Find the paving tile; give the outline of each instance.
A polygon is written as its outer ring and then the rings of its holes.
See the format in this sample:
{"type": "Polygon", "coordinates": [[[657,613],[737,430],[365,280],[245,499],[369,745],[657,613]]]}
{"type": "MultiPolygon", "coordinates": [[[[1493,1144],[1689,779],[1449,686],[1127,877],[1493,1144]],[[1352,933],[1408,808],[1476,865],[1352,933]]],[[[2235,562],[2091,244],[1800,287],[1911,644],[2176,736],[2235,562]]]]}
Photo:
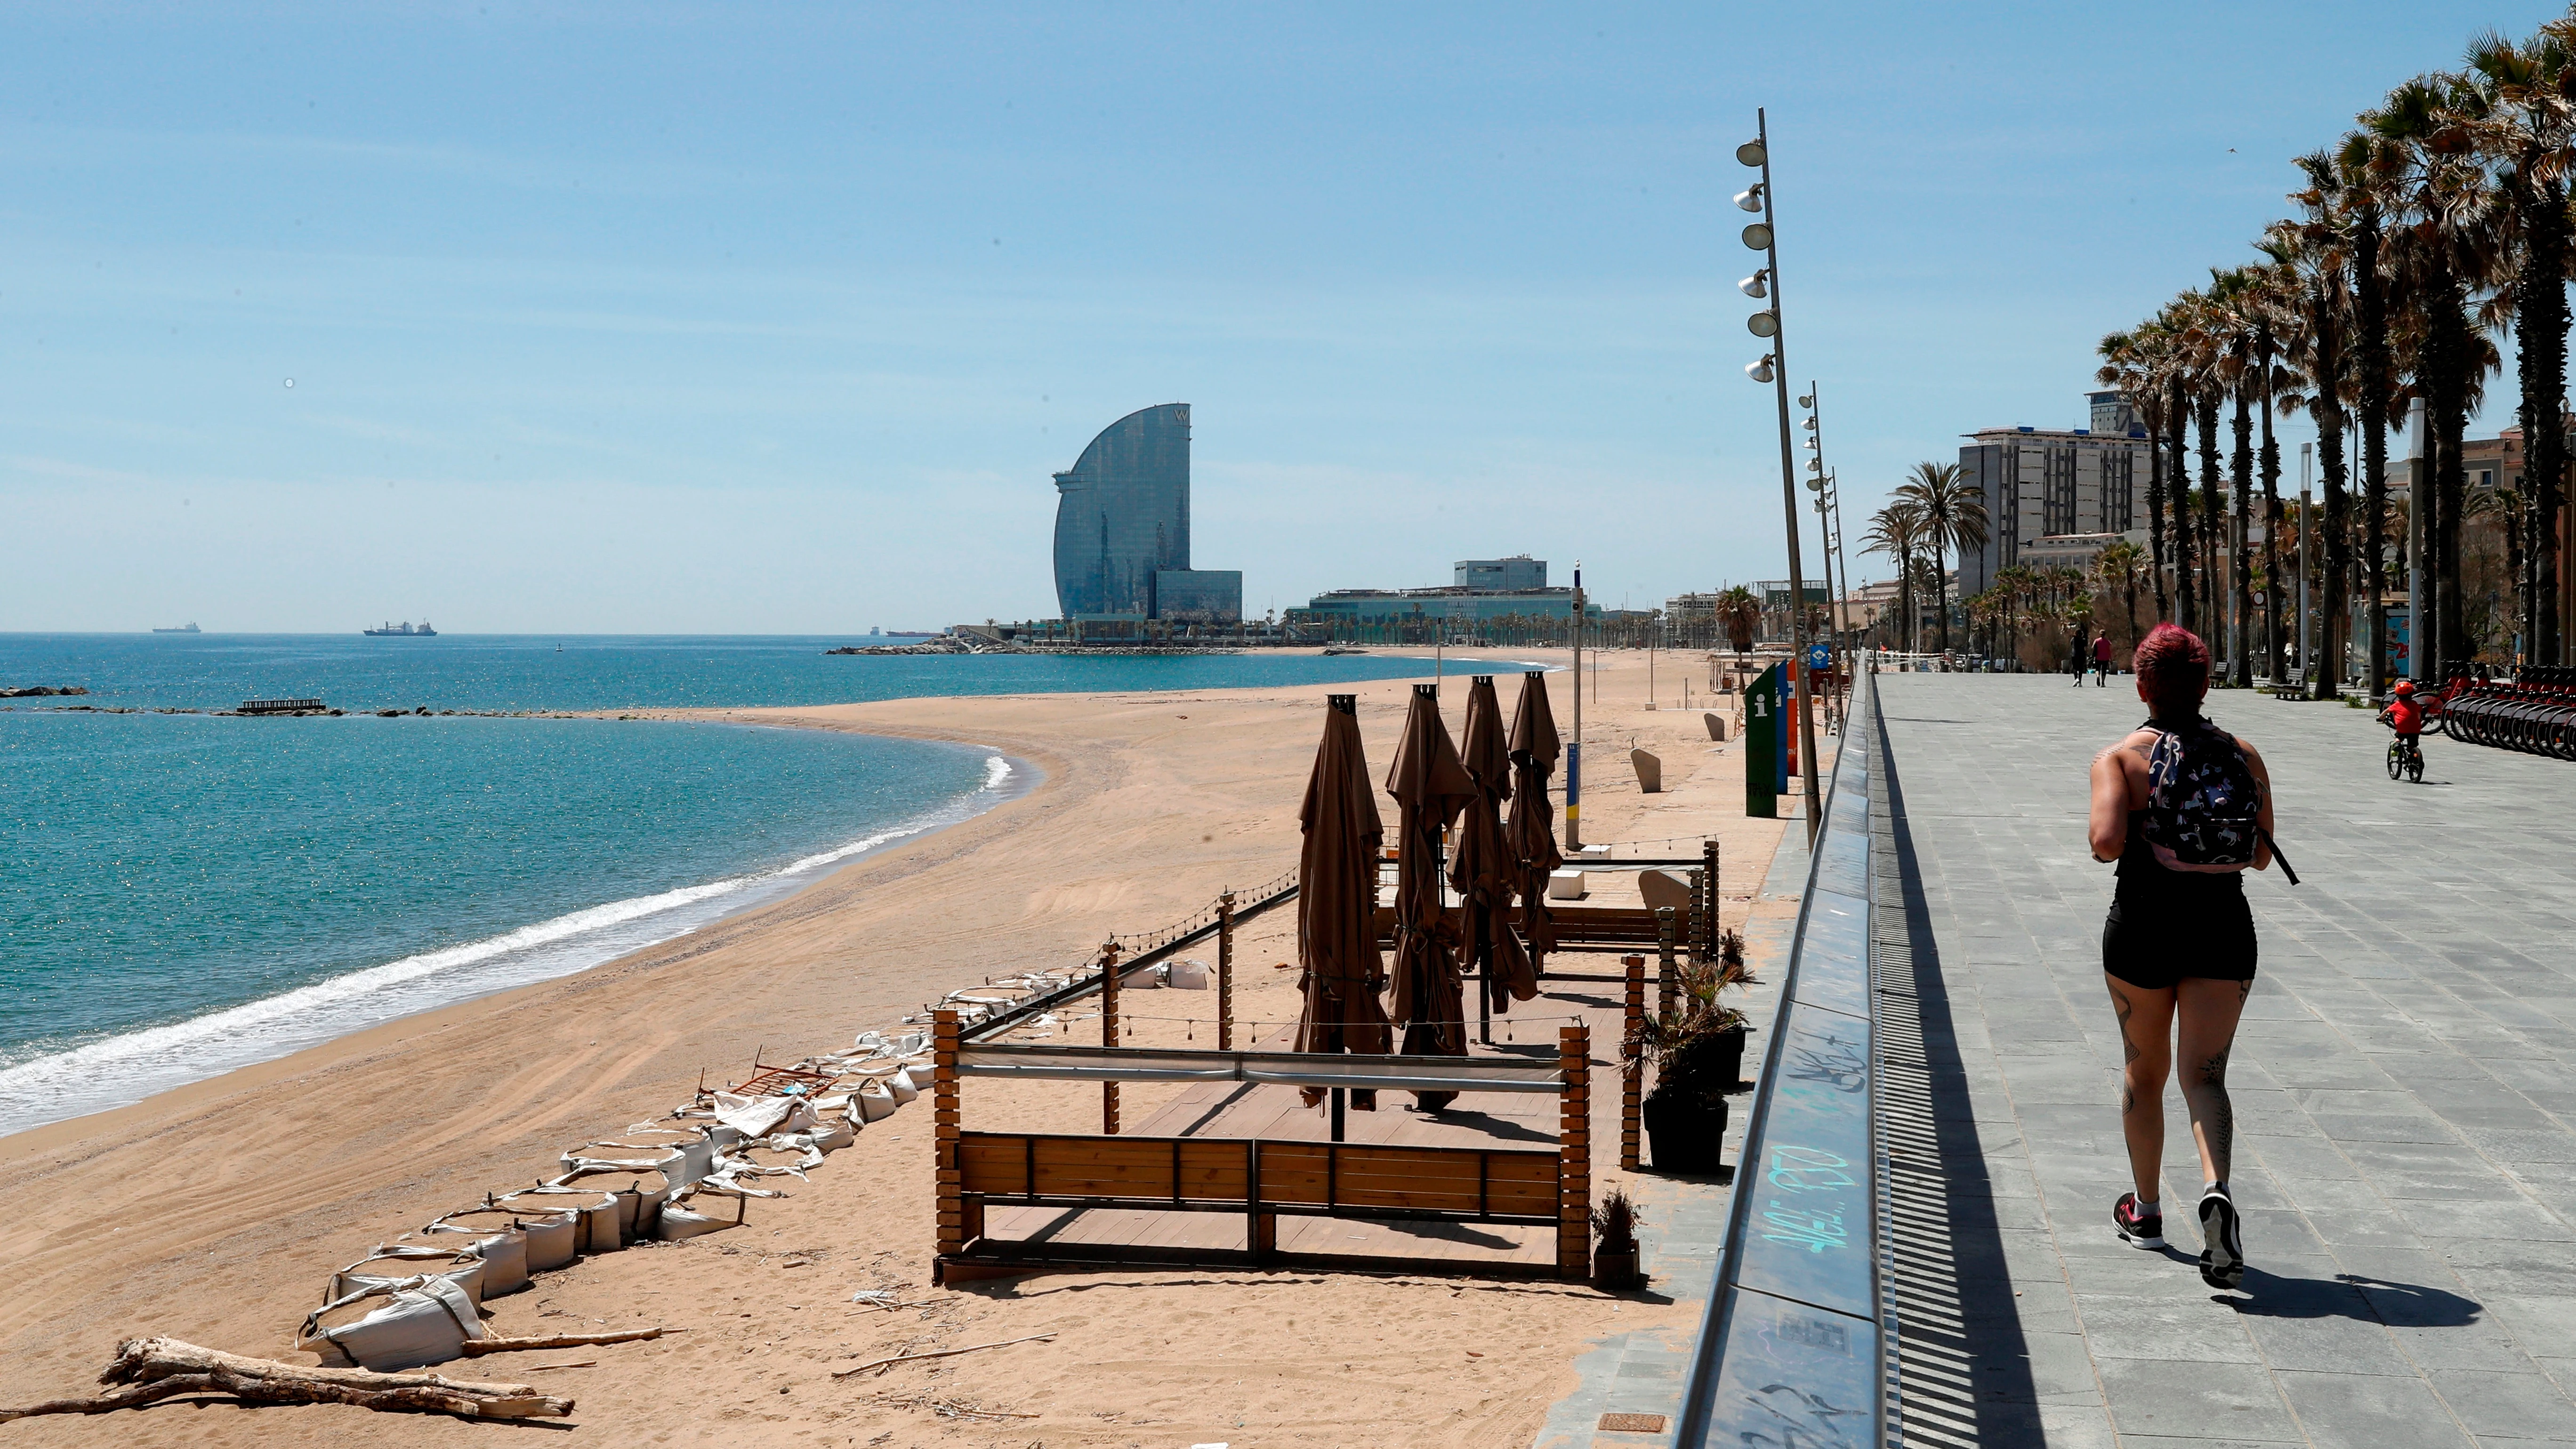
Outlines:
{"type": "Polygon", "coordinates": [[[2538,1372],[2506,1373],[2437,1369],[2430,1374],[2434,1385],[2471,1432],[2480,1436],[2507,1436],[2531,1439],[2576,1439],[2576,1405],[2546,1376],[2538,1372]]]}
{"type": "Polygon", "coordinates": [[[2201,1362],[2136,1359],[2098,1359],[2105,1396],[2116,1428],[2123,1435],[2154,1434],[2186,1438],[2241,1438],[2298,1442],[2300,1433],[2269,1371],[2252,1362],[2201,1362]]]}
{"type": "Polygon", "coordinates": [[[2322,1449],[2385,1449],[2402,1444],[2410,1449],[2431,1449],[2444,1445],[2466,1446],[2472,1442],[2434,1387],[2414,1375],[2392,1377],[2282,1370],[2274,1375],[2297,1414],[2310,1442],[2322,1449]]]}

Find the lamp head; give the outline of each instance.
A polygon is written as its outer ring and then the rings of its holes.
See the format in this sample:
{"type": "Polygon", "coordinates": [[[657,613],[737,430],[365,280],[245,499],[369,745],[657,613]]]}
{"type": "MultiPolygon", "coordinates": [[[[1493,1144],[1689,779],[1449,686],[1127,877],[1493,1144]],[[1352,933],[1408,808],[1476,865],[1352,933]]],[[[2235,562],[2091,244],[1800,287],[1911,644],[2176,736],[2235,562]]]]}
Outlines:
{"type": "Polygon", "coordinates": [[[1812,432],[1816,431],[1818,427],[1817,419],[1811,415],[1802,420],[1802,428],[1807,431],[1812,432]]]}
{"type": "Polygon", "coordinates": [[[1763,210],[1763,187],[1758,184],[1736,194],[1733,199],[1737,206],[1744,211],[1758,213],[1763,210]]]}
{"type": "Polygon", "coordinates": [[[1766,309],[1750,315],[1747,320],[1748,330],[1757,337],[1767,338],[1777,335],[1779,328],[1779,319],[1777,313],[1766,309]]]}
{"type": "Polygon", "coordinates": [[[1741,233],[1742,242],[1749,249],[1757,251],[1766,251],[1771,247],[1773,240],[1772,230],[1767,224],[1756,222],[1746,226],[1741,233]]]}
{"type": "Polygon", "coordinates": [[[1796,400],[1801,408],[1812,409],[1815,405],[1814,393],[1803,395],[1796,400]]]}
{"type": "Polygon", "coordinates": [[[1757,168],[1767,164],[1767,150],[1763,142],[1757,139],[1741,144],[1735,151],[1736,159],[1745,166],[1757,168]]]}
{"type": "Polygon", "coordinates": [[[1749,297],[1760,299],[1767,297],[1768,293],[1767,279],[1768,274],[1766,269],[1757,272],[1739,282],[1739,290],[1749,297]]]}
{"type": "Polygon", "coordinates": [[[1773,359],[1767,355],[1755,363],[1746,366],[1745,371],[1748,377],[1757,383],[1768,384],[1774,380],[1773,359]]]}

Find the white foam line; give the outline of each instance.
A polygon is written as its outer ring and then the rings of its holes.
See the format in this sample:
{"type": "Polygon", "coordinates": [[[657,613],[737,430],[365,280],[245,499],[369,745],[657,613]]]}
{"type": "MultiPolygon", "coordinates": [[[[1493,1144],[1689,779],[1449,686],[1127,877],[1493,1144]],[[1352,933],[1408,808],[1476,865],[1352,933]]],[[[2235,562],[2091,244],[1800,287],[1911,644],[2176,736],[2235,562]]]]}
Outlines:
{"type": "Polygon", "coordinates": [[[1013,780],[1014,768],[1003,756],[989,756],[980,786],[899,825],[778,867],[586,908],[485,938],[404,958],[182,1021],[118,1035],[0,1069],[0,1132],[17,1130],[130,1102],[392,1019],[518,985],[567,975],[695,929],[726,912],[735,897],[782,888],[795,880],[880,847],[966,819],[1013,780]]]}

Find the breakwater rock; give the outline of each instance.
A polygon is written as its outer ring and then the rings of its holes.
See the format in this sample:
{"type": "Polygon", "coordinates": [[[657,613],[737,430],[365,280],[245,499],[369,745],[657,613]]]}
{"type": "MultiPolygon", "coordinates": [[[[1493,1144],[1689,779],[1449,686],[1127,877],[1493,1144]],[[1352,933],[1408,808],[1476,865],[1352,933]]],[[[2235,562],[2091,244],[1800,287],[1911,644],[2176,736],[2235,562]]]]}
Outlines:
{"type": "Polygon", "coordinates": [[[83,696],[90,692],[83,686],[25,686],[21,687],[0,688],[0,699],[83,696]]]}

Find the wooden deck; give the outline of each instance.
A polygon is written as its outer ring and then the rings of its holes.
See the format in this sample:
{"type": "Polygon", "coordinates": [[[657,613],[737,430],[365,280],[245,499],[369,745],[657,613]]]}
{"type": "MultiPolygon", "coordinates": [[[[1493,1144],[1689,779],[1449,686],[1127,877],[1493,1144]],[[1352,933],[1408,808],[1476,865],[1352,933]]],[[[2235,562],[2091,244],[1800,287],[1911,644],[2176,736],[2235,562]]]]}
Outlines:
{"type": "MultiPolygon", "coordinates": [[[[1276,1251],[1283,1265],[1347,1258],[1348,1266],[1553,1277],[1557,1268],[1556,1232],[1550,1227],[1476,1222],[1378,1222],[1286,1215],[1276,1218],[1276,1251]]],[[[991,1201],[986,1205],[979,1251],[1043,1260],[1187,1261],[1249,1251],[1245,1217],[1222,1212],[1034,1207],[991,1201]]],[[[1615,1061],[1622,1032],[1622,988],[1614,981],[1549,979],[1540,996],[1495,1021],[1493,1047],[1471,1046],[1472,1054],[1555,1061],[1557,1029],[1577,1015],[1590,1027],[1592,1049],[1592,1159],[1595,1178],[1618,1168],[1620,1093],[1615,1061]]],[[[1347,1111],[1345,1140],[1356,1143],[1462,1148],[1552,1149],[1558,1144],[1559,1098],[1531,1093],[1465,1093],[1437,1114],[1417,1111],[1411,1091],[1382,1092],[1376,1111],[1347,1111]]],[[[1139,1137],[1210,1137],[1319,1142],[1330,1140],[1329,1104],[1306,1108],[1295,1087],[1228,1083],[1193,1086],[1126,1131],[1139,1137]]],[[[1264,1049],[1288,1049],[1291,1037],[1284,1029],[1259,1044],[1264,1049]]]]}

